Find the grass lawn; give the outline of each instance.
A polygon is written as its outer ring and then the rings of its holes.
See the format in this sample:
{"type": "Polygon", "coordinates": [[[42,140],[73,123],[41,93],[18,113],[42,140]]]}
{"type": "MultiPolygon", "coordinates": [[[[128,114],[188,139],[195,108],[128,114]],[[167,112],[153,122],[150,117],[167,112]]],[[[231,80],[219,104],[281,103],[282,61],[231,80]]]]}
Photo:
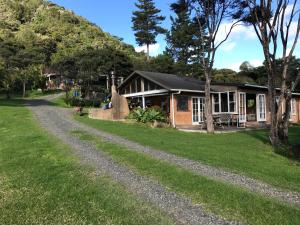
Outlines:
{"type": "Polygon", "coordinates": [[[49,103],[51,106],[55,106],[65,108],[72,108],[72,107],[66,104],[65,100],[66,96],[65,95],[61,95],[63,96],[60,96],[54,99],[49,101],[49,103]]]}
{"type": "Polygon", "coordinates": [[[107,153],[119,162],[128,166],[142,175],[150,176],[157,180],[164,185],[173,191],[183,194],[192,198],[195,203],[205,204],[206,209],[212,212],[223,216],[230,219],[234,219],[244,223],[253,225],[264,224],[282,225],[289,224],[300,224],[300,210],[299,208],[286,205],[275,200],[268,199],[257,194],[251,193],[234,186],[214,181],[156,159],[149,156],[131,151],[121,146],[104,141],[80,131],[74,131],[73,134],[84,140],[90,141],[96,144],[99,149],[107,153]]]}
{"type": "MultiPolygon", "coordinates": [[[[234,171],[259,179],[276,186],[295,191],[300,192],[300,165],[299,161],[290,160],[280,155],[274,153],[271,147],[268,143],[267,136],[267,132],[262,130],[256,131],[243,132],[224,134],[211,135],[196,133],[187,133],[171,129],[154,129],[145,125],[139,124],[131,124],[119,122],[93,120],[86,117],[78,117],[76,119],[92,127],[108,132],[122,136],[130,140],[168,152],[191,159],[203,162],[215,166],[228,169],[234,171]]],[[[291,142],[295,143],[300,141],[300,126],[296,126],[290,129],[291,142]]]]}
{"type": "Polygon", "coordinates": [[[26,98],[36,98],[48,95],[54,94],[58,94],[64,92],[61,90],[45,90],[44,92],[37,90],[30,90],[26,91],[26,98]]]}
{"type": "Polygon", "coordinates": [[[64,224],[68,225],[85,224],[117,225],[124,224],[128,225],[171,224],[171,220],[152,207],[138,200],[131,194],[125,191],[123,187],[113,182],[107,177],[96,177],[93,170],[79,164],[78,160],[71,155],[69,149],[39,127],[28,110],[21,105],[22,101],[14,100],[0,100],[0,225],[25,225],[44,224],[51,225],[64,224]]]}

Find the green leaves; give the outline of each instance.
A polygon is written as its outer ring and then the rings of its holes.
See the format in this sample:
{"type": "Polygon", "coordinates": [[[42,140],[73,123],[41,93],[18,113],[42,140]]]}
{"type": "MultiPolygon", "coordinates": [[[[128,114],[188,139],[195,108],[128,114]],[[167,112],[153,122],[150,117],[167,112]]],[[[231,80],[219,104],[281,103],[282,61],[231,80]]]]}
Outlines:
{"type": "Polygon", "coordinates": [[[163,122],[167,121],[166,116],[162,110],[160,108],[156,108],[152,107],[152,108],[143,109],[141,108],[137,108],[130,113],[128,117],[128,119],[133,119],[137,121],[138,122],[145,123],[157,121],[163,122]]]}
{"type": "Polygon", "coordinates": [[[133,26],[132,28],[135,32],[136,41],[140,46],[145,45],[149,46],[151,44],[155,44],[156,42],[156,38],[158,34],[163,34],[167,32],[165,29],[160,26],[161,22],[164,21],[165,17],[158,14],[162,11],[155,7],[153,0],[138,0],[139,4],[135,4],[138,9],[138,11],[134,11],[133,14],[132,20],[133,26]]]}

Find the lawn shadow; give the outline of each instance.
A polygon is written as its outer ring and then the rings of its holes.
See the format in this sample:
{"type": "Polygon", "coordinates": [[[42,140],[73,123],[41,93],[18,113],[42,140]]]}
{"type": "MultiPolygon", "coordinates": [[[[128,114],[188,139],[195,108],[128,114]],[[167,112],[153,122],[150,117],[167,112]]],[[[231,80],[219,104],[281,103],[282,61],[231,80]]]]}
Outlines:
{"type": "Polygon", "coordinates": [[[269,144],[270,143],[268,135],[269,129],[260,129],[256,130],[246,131],[244,133],[250,136],[251,137],[256,139],[260,141],[265,144],[269,144]]]}

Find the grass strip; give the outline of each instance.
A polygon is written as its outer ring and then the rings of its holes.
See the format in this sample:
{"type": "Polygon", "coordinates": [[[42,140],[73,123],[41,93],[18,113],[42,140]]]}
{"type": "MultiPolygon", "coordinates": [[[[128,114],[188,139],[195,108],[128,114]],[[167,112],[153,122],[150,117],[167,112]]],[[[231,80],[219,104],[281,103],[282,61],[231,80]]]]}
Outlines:
{"type": "Polygon", "coordinates": [[[158,225],[172,224],[171,220],[162,213],[145,203],[137,199],[120,185],[103,176],[96,176],[95,171],[79,164],[78,160],[71,156],[69,148],[61,143],[55,138],[44,132],[34,120],[31,113],[22,106],[22,101],[8,101],[0,100],[0,216],[0,224],[29,225],[41,224],[54,225],[60,224],[69,225],[97,224],[106,225],[158,225]]]}
{"type": "MultiPolygon", "coordinates": [[[[97,120],[93,120],[86,117],[79,117],[78,115],[77,120],[87,125],[103,131],[118,135],[141,144],[170,153],[208,164],[216,167],[223,168],[261,180],[274,186],[289,190],[300,192],[300,161],[291,160],[275,153],[272,148],[268,143],[267,132],[262,130],[212,135],[197,133],[189,133],[183,132],[173,129],[154,129],[148,126],[141,124],[132,124],[121,122],[117,122],[97,120]]],[[[299,143],[300,130],[300,126],[293,126],[290,130],[290,139],[292,143],[299,143]]]]}
{"type": "Polygon", "coordinates": [[[189,197],[196,203],[204,204],[207,210],[216,214],[221,215],[227,219],[236,220],[255,225],[262,224],[276,224],[280,225],[291,224],[300,224],[300,209],[275,200],[264,197],[258,194],[248,192],[232,185],[227,184],[215,181],[210,179],[193,173],[160,160],[155,159],[149,156],[131,151],[121,146],[105,141],[81,131],[74,131],[73,135],[77,136],[82,140],[93,142],[102,151],[106,152],[116,160],[143,175],[150,176],[156,179],[162,184],[171,190],[189,197]]]}

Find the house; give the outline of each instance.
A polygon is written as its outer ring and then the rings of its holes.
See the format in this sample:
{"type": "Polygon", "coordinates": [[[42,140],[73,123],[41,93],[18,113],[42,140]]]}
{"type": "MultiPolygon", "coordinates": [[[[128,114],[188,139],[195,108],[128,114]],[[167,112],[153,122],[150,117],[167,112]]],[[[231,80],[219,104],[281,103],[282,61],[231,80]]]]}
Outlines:
{"type": "MultiPolygon", "coordinates": [[[[200,125],[205,121],[205,82],[191,77],[181,77],[176,75],[141,71],[134,71],[118,88],[119,94],[127,98],[129,104],[132,108],[138,106],[143,108],[155,106],[159,106],[166,112],[169,117],[170,121],[174,127],[188,127],[200,125]]],[[[221,118],[229,123],[234,122],[239,126],[260,126],[269,124],[270,120],[270,113],[268,109],[268,87],[248,84],[212,84],[211,88],[212,102],[212,110],[214,118],[221,118]]],[[[291,108],[291,122],[295,123],[299,123],[300,119],[300,93],[293,93],[291,108]]]]}

